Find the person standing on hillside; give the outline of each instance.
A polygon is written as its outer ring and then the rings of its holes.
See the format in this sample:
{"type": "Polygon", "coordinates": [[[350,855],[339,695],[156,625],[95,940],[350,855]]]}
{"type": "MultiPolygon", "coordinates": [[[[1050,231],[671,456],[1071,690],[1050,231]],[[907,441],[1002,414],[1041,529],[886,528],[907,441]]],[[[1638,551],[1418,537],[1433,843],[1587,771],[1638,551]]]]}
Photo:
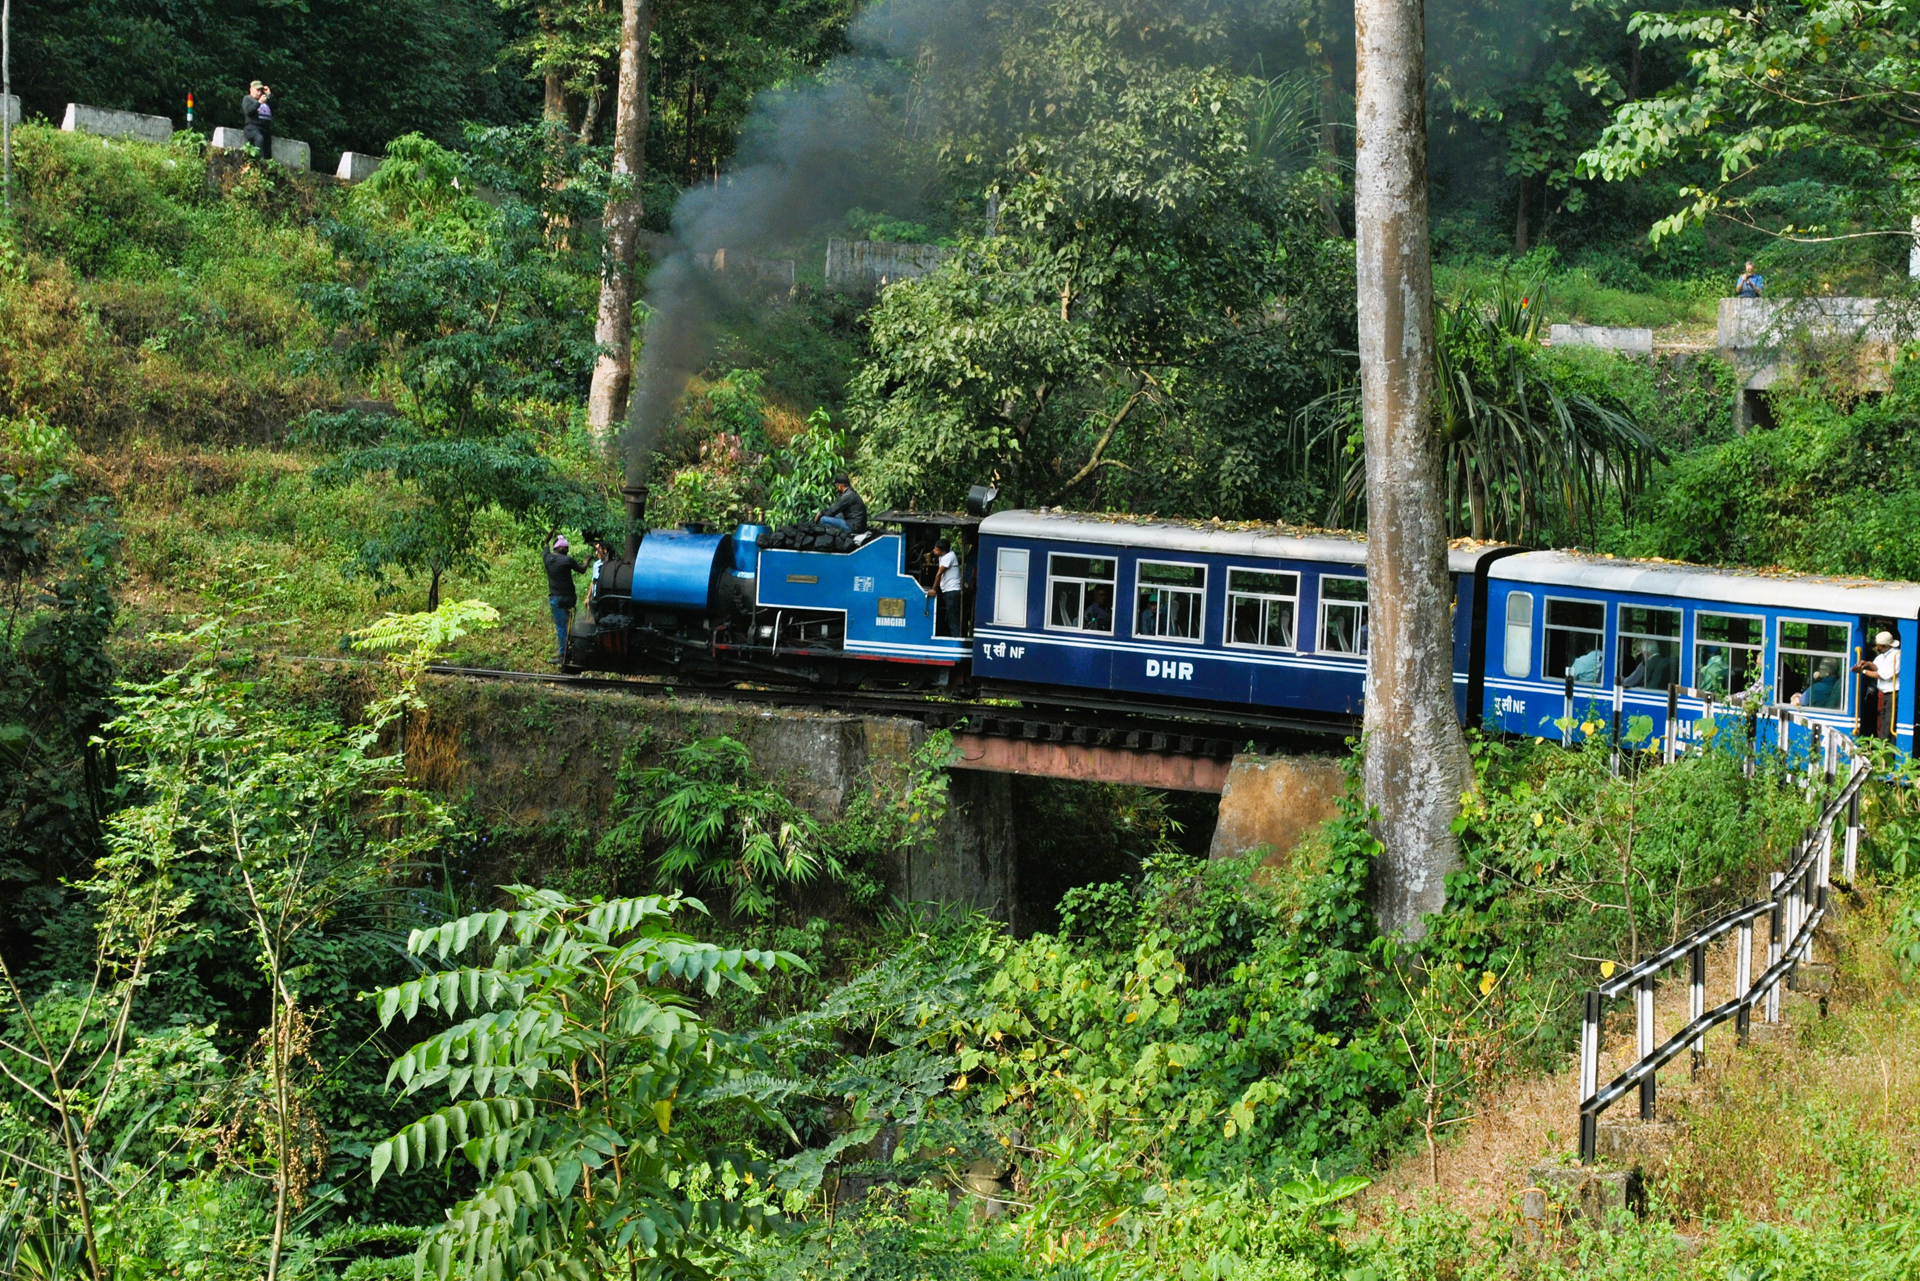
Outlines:
{"type": "Polygon", "coordinates": [[[565,667],[567,655],[567,640],[571,615],[576,605],[575,575],[586,572],[587,566],[569,555],[570,544],[565,535],[555,537],[550,549],[544,555],[544,567],[549,587],[549,602],[557,640],[557,665],[565,667]]]}
{"type": "Polygon", "coordinates": [[[1757,272],[1753,262],[1747,261],[1736,285],[1736,296],[1742,298],[1760,298],[1763,294],[1765,283],[1764,276],[1757,272]]]}
{"type": "Polygon", "coordinates": [[[272,109],[268,102],[270,91],[262,81],[254,80],[243,98],[242,107],[243,135],[247,144],[255,148],[263,159],[271,159],[272,109]]]}

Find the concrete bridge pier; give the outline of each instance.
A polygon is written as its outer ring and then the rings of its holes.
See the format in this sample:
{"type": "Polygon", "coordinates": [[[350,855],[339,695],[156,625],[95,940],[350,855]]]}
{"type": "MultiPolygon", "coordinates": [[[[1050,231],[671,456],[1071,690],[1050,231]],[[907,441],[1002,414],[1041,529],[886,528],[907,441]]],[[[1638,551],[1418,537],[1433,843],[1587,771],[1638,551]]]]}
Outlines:
{"type": "Polygon", "coordinates": [[[1242,754],[1234,756],[1222,787],[1219,813],[1210,850],[1211,858],[1233,857],[1264,846],[1273,860],[1285,857],[1322,823],[1336,816],[1336,803],[1345,791],[1345,766],[1339,757],[1262,755],[1242,754]]]}

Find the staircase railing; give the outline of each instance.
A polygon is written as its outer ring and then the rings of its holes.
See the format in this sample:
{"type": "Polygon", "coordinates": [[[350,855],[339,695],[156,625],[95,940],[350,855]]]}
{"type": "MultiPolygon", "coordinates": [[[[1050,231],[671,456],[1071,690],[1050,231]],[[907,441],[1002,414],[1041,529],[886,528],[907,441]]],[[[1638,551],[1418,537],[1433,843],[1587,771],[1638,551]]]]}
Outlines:
{"type": "MultiPolygon", "coordinates": [[[[1810,799],[1817,787],[1832,791],[1815,824],[1805,828],[1786,870],[1770,874],[1768,897],[1733,910],[1611,978],[1586,994],[1580,1051],[1579,1157],[1589,1163],[1596,1155],[1599,1117],[1609,1106],[1637,1087],[1641,1119],[1654,1119],[1658,1069],[1690,1050],[1696,1072],[1704,1061],[1706,1032],[1727,1021],[1735,1021],[1738,1043],[1746,1043],[1753,1009],[1759,1008],[1766,1023],[1779,1021],[1781,987],[1791,985],[1827,910],[1832,871],[1834,823],[1845,818],[1841,876],[1849,885],[1855,877],[1860,833],[1860,793],[1871,767],[1850,736],[1788,704],[1750,710],[1756,724],[1763,718],[1774,720],[1779,750],[1788,753],[1793,725],[1805,726],[1809,734],[1805,786],[1810,799]],[[1607,1003],[1631,992],[1634,1001],[1637,1058],[1603,1088],[1598,1082],[1602,1022],[1607,1003]],[[1689,1023],[1662,1043],[1655,1045],[1655,991],[1660,974],[1684,960],[1688,965],[1689,1023]],[[1707,948],[1717,940],[1737,931],[1734,997],[1708,1010],[1705,1004],[1707,948]],[[1753,976],[1753,923],[1764,915],[1770,926],[1764,969],[1753,976]],[[1843,755],[1846,761],[1846,779],[1834,788],[1843,755]]],[[[1702,690],[1669,687],[1667,732],[1662,745],[1663,759],[1671,763],[1680,750],[1679,702],[1683,697],[1703,702],[1703,720],[1713,721],[1713,697],[1702,690]]],[[[1616,773],[1620,748],[1620,694],[1615,688],[1613,737],[1616,773]]]]}

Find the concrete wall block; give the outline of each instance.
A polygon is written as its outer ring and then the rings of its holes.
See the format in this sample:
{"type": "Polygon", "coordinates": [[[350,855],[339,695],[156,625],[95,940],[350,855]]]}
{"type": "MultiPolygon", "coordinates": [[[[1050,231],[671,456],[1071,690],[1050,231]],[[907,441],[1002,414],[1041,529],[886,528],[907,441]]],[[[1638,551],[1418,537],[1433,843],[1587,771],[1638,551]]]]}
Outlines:
{"type": "Polygon", "coordinates": [[[1774,348],[1798,334],[1818,339],[1863,339],[1876,342],[1898,342],[1913,337],[1917,323],[1911,308],[1893,300],[1838,296],[1794,298],[1724,298],[1719,301],[1717,321],[1717,344],[1725,353],[1774,348]]]}
{"type": "Polygon", "coordinates": [[[933,245],[901,244],[835,238],[829,240],[825,269],[825,283],[828,288],[848,292],[877,291],[893,281],[918,278],[929,274],[956,251],[933,245]]]}
{"type": "Polygon", "coordinates": [[[242,129],[224,127],[216,127],[213,131],[211,145],[214,149],[227,150],[242,150],[248,145],[242,129]]]}
{"type": "Polygon", "coordinates": [[[1605,1171],[1579,1165],[1543,1165],[1529,1170],[1530,1185],[1523,1194],[1521,1211],[1525,1237],[1536,1245],[1576,1216],[1597,1227],[1603,1226],[1616,1211],[1642,1212],[1645,1201],[1644,1181],[1638,1171],[1605,1171]]]}
{"type": "Polygon", "coordinates": [[[1234,757],[1222,795],[1209,856],[1216,858],[1232,857],[1264,845],[1276,855],[1285,855],[1337,812],[1337,802],[1345,790],[1344,762],[1331,757],[1240,755],[1234,757]]]}
{"type": "Polygon", "coordinates": [[[1652,357],[1653,349],[1653,332],[1651,328],[1612,327],[1571,324],[1553,324],[1550,330],[1550,341],[1555,346],[1584,346],[1616,351],[1632,355],[1652,357]]]}
{"type": "Polygon", "coordinates": [[[311,167],[311,150],[309,144],[303,141],[275,136],[271,139],[272,159],[287,168],[299,172],[308,172],[311,167]]]}
{"type": "Polygon", "coordinates": [[[167,117],[98,108],[76,103],[68,103],[61,128],[65,131],[90,133],[101,136],[123,138],[164,145],[170,141],[173,131],[173,122],[167,117]]]}
{"type": "Polygon", "coordinates": [[[0,95],[0,112],[3,112],[7,123],[11,125],[19,125],[22,119],[20,99],[18,95],[0,95]]]}
{"type": "Polygon", "coordinates": [[[363,182],[372,176],[383,164],[384,157],[365,153],[343,152],[335,175],[339,180],[351,183],[363,182]]]}

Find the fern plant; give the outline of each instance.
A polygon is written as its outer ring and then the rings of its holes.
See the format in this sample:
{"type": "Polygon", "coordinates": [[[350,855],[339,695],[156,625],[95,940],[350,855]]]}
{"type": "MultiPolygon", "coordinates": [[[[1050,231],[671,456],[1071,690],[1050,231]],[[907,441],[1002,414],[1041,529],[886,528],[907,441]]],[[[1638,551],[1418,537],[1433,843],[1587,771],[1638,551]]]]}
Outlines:
{"type": "Polygon", "coordinates": [[[715,993],[724,982],[754,989],[754,975],[804,964],[788,952],[720,949],[670,928],[676,913],[705,910],[696,900],[675,895],[578,902],[551,891],[512,886],[518,909],[476,913],[411,933],[408,953],[453,966],[378,992],[380,1023],[436,1016],[450,1025],[400,1054],[388,1074],[411,1097],[444,1087],[450,1100],[371,1149],[372,1180],[464,1160],[474,1167],[480,1186],[423,1237],[415,1264],[426,1275],[485,1278],[697,1275],[717,1230],[762,1227],[767,1213],[751,1191],[766,1186],[763,1170],[707,1153],[676,1124],[676,1108],[726,1098],[785,1129],[767,1104],[783,1087],[757,1071],[741,1043],[708,1029],[689,1001],[688,992],[715,993]]]}
{"type": "Polygon", "coordinates": [[[775,913],[783,886],[810,882],[822,872],[838,883],[847,873],[821,823],[772,784],[756,779],[751,755],[743,744],[727,735],[695,740],[672,751],[664,764],[642,768],[635,753],[622,763],[617,807],[625,812],[599,843],[601,856],[616,866],[633,864],[657,849],[656,868],[664,878],[728,890],[735,916],[764,919],[775,913]]]}

